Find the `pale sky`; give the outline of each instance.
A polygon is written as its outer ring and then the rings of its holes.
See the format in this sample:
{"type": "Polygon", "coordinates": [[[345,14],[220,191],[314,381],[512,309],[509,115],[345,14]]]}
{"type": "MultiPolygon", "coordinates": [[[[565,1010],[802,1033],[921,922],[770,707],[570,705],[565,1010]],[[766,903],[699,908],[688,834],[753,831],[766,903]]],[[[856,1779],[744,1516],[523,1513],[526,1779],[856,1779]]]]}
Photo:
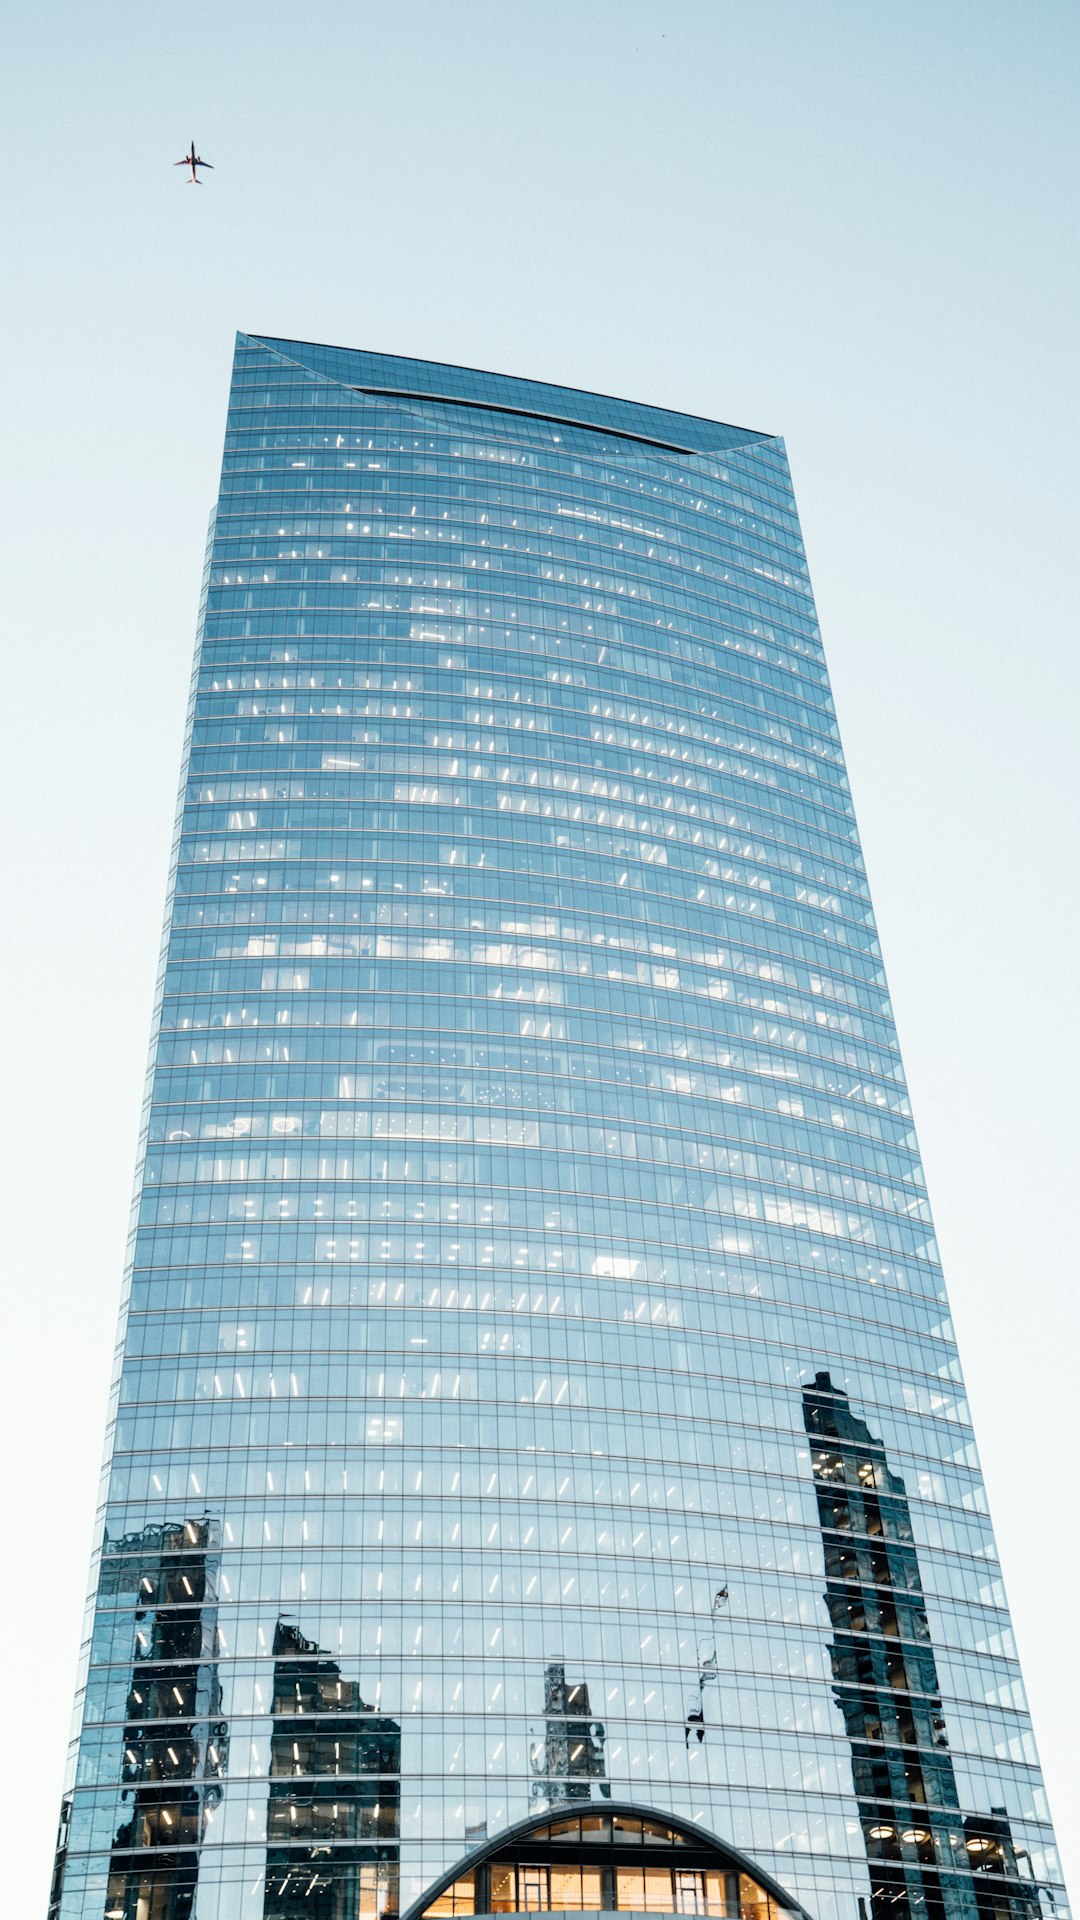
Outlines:
{"type": "Polygon", "coordinates": [[[10,1913],[44,1915],[80,1629],[207,514],[214,499],[235,328],[437,358],[612,392],[786,435],[974,1417],[1066,1873],[1080,1889],[1080,1666],[1072,1652],[1080,1553],[1075,1482],[1080,1393],[1076,1258],[1076,1034],[1077,406],[1080,14],[1073,0],[358,0],[36,3],[12,9],[4,32],[5,424],[6,797],[5,1320],[7,1740],[10,1913]],[[171,164],[193,138],[215,169],[197,192],[171,164]]]}

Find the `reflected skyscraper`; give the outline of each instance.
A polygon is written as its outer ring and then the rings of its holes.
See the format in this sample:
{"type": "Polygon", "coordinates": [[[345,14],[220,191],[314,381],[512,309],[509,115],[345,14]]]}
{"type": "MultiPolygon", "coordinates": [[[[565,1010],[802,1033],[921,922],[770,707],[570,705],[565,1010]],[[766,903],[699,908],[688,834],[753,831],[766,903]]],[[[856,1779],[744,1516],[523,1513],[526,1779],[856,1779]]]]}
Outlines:
{"type": "MultiPolygon", "coordinates": [[[[100,1796],[104,1834],[115,1812],[104,1910],[110,1920],[187,1920],[194,1912],[201,1848],[220,1804],[228,1754],[228,1728],[223,1720],[217,1629],[218,1528],[204,1516],[173,1524],[154,1524],[107,1542],[100,1569],[97,1653],[106,1655],[108,1679],[83,1724],[82,1765],[87,1782],[107,1783],[110,1791],[100,1796]]],[[[50,1913],[59,1913],[71,1802],[65,1801],[50,1913]]]]}
{"type": "Polygon", "coordinates": [[[349,1916],[397,1909],[397,1858],[401,1757],[400,1725],[378,1714],[360,1698],[357,1684],[343,1680],[340,1667],[285,1620],[276,1627],[267,1866],[264,1914],[278,1920],[348,1920],[349,1916]]]}
{"type": "Polygon", "coordinates": [[[107,1496],[53,1895],[53,1920],[249,1920],[595,1909],[880,1920],[888,1913],[1021,1920],[1064,1900],[966,1408],[782,443],[771,435],[568,389],[401,358],[240,335],[220,488],[211,526],[108,1460],[107,1496]]]}
{"type": "MultiPolygon", "coordinates": [[[[589,1800],[593,1793],[593,1782],[603,1782],[605,1729],[591,1714],[588,1684],[584,1682],[568,1683],[563,1665],[553,1662],[545,1668],[544,1715],[541,1734],[533,1740],[532,1763],[534,1773],[533,1798],[544,1804],[554,1805],[562,1801],[589,1800]]],[[[601,1783],[597,1789],[601,1797],[610,1797],[610,1787],[601,1783]]]]}
{"type": "Polygon", "coordinates": [[[825,1598],[834,1633],[830,1653],[836,1696],[851,1743],[855,1786],[871,1872],[872,1920],[903,1920],[924,1913],[938,1920],[973,1920],[985,1914],[997,1920],[1032,1920],[1038,1909],[1037,1888],[1021,1874],[1008,1822],[1000,1810],[962,1817],[905,1483],[889,1466],[884,1449],[823,1370],[803,1393],[804,1419],[810,1440],[827,1575],[825,1598]]]}

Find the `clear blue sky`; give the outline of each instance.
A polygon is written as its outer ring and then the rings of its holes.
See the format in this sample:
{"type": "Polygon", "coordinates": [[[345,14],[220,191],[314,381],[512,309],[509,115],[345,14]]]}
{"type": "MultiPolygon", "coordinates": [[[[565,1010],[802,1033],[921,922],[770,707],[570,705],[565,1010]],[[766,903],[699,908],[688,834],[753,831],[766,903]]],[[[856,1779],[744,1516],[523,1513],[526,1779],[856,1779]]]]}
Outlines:
{"type": "Polygon", "coordinates": [[[1079,10],[1072,0],[441,0],[78,5],[42,0],[11,10],[4,33],[6,556],[6,1130],[7,1502],[8,1804],[20,1809],[4,1882],[14,1915],[43,1913],[79,1628],[206,519],[214,492],[235,327],[417,354],[612,391],[784,433],[789,446],[959,1335],[1066,1870],[1078,1887],[1080,1670],[1072,1652],[1077,1578],[1076,990],[1077,484],[1079,10]],[[170,165],[193,137],[216,169],[198,192],[170,165]]]}

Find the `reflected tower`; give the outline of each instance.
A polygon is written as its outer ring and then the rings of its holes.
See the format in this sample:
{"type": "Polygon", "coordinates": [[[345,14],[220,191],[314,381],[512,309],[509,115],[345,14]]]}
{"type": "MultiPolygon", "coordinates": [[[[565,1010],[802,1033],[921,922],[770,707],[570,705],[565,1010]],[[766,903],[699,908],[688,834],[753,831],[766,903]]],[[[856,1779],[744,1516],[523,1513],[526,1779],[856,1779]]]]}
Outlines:
{"type": "Polygon", "coordinates": [[[885,1896],[977,1912],[991,1883],[979,1847],[998,1844],[1063,1900],[947,1309],[783,445],[773,434],[528,380],[276,338],[239,336],[205,575],[107,1464],[105,1511],[53,1908],[62,1920],[266,1920],[264,1916],[611,1908],[876,1920],[885,1896]],[[823,1449],[881,1472],[878,1506],[910,1530],[859,1544],[853,1574],[829,1571],[830,1604],[874,1618],[873,1648],[822,1606],[823,1449]],[[915,1807],[916,1775],[955,1858],[868,1865],[869,1829],[915,1807]],[[807,1361],[845,1390],[845,1433],[807,1434],[807,1361]],[[205,1594],[140,1601],[189,1551],[205,1555],[205,1594]],[[165,1546],[193,1510],[206,1540],[165,1546]]]}
{"type": "Polygon", "coordinates": [[[266,1886],[263,1913],[274,1920],[352,1920],[352,1916],[396,1912],[401,1750],[400,1726],[361,1700],[356,1684],[343,1679],[339,1662],[326,1657],[290,1623],[279,1620],[274,1636],[273,1722],[266,1886]]]}
{"type": "MultiPolygon", "coordinates": [[[[96,1727],[87,1717],[81,1755],[86,1779],[122,1783],[112,1803],[119,1813],[110,1852],[104,1910],[109,1920],[188,1920],[194,1913],[202,1845],[221,1802],[228,1752],[228,1732],[222,1713],[217,1640],[217,1528],[206,1516],[174,1524],[152,1525],[105,1543],[98,1589],[96,1640],[109,1653],[111,1698],[102,1697],[96,1727]]],[[[65,1805],[49,1914],[62,1912],[71,1800],[65,1805]]],[[[101,1797],[107,1823],[111,1796],[101,1797]]]]}
{"type": "Polygon", "coordinates": [[[587,1800],[593,1797],[594,1780],[600,1797],[610,1797],[610,1787],[603,1784],[605,1727],[592,1716],[587,1682],[567,1682],[564,1665],[554,1661],[545,1668],[544,1717],[541,1734],[533,1740],[532,1765],[537,1777],[532,1790],[536,1801],[556,1805],[561,1801],[587,1800]]]}
{"type": "Polygon", "coordinates": [[[889,1466],[884,1448],[824,1370],[802,1394],[826,1564],[826,1603],[834,1631],[830,1655],[837,1699],[851,1745],[854,1780],[871,1874],[872,1920],[927,1914],[933,1920],[1035,1920],[1040,1902],[1031,1877],[1021,1877],[1008,1821],[1000,1810],[962,1816],[905,1483],[889,1466]]]}

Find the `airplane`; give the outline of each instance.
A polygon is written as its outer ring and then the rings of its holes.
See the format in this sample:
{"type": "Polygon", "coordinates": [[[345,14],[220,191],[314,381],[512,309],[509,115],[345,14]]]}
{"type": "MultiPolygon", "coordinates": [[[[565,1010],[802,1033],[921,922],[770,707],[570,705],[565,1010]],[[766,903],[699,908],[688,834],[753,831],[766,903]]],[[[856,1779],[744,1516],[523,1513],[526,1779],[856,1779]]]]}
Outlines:
{"type": "Polygon", "coordinates": [[[173,165],[190,168],[190,179],[188,183],[203,184],[199,179],[196,168],[203,167],[213,170],[211,163],[207,163],[196,155],[194,141],[192,140],[190,152],[180,160],[173,165]]]}

